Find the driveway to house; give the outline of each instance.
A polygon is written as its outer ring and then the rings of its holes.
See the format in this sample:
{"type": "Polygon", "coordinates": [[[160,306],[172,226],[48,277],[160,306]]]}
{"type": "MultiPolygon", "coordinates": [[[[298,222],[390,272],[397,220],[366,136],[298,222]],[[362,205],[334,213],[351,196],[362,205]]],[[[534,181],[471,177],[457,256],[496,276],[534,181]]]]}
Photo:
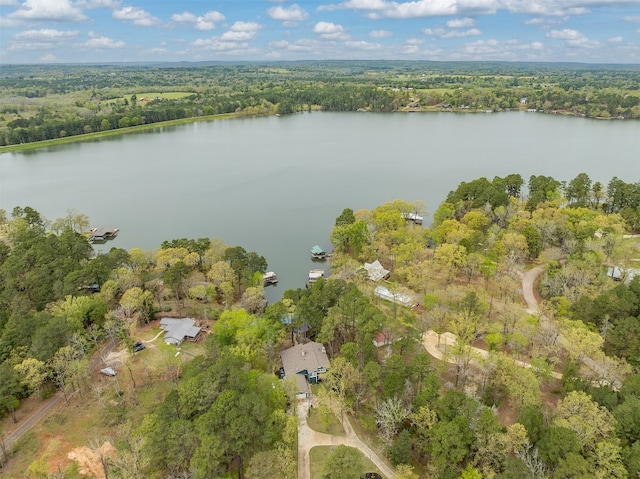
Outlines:
{"type": "MultiPolygon", "coordinates": [[[[9,451],[15,442],[32,427],[48,416],[55,408],[64,402],[64,397],[62,393],[58,391],[48,399],[42,402],[40,406],[36,409],[14,430],[5,436],[4,444],[5,450],[9,451]]],[[[106,344],[101,350],[90,362],[90,370],[93,370],[102,363],[103,358],[107,356],[115,344],[115,340],[111,339],[106,344]]]]}
{"type": "MultiPolygon", "coordinates": [[[[541,265],[527,271],[522,277],[522,290],[524,299],[527,305],[527,311],[532,314],[538,314],[541,323],[548,322],[549,318],[540,313],[537,299],[534,290],[534,285],[539,277],[545,269],[545,265],[541,265]]],[[[605,367],[590,357],[583,356],[580,361],[593,371],[597,373],[601,378],[605,378],[609,376],[608,372],[605,367]]],[[[614,390],[619,390],[622,384],[618,378],[614,378],[603,383],[608,383],[614,390]]],[[[569,350],[571,346],[561,334],[558,334],[558,341],[565,349],[569,350]]],[[[604,384],[599,381],[594,381],[592,384],[597,387],[601,387],[604,384]]]]}
{"type": "Polygon", "coordinates": [[[534,290],[534,286],[538,278],[543,272],[545,268],[545,265],[540,265],[525,272],[521,277],[523,297],[527,306],[526,310],[531,314],[537,314],[539,311],[538,302],[534,290]]]}
{"type": "Polygon", "coordinates": [[[308,399],[302,399],[298,401],[297,412],[299,422],[298,427],[298,479],[311,479],[309,453],[310,449],[316,446],[331,446],[344,445],[358,449],[368,458],[373,462],[387,479],[395,479],[396,475],[395,471],[391,468],[357,436],[348,418],[344,421],[343,425],[346,434],[343,436],[332,435],[318,432],[312,429],[308,426],[307,419],[309,408],[309,403],[308,399]]]}

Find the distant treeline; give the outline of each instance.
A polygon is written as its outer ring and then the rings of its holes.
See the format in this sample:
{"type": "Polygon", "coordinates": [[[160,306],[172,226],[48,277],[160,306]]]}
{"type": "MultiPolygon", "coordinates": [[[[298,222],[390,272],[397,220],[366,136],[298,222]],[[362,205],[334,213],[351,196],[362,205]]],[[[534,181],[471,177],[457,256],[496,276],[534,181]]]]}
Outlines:
{"type": "Polygon", "coordinates": [[[6,66],[0,77],[0,146],[28,143],[166,121],[227,113],[248,115],[283,114],[312,109],[335,111],[424,111],[444,109],[466,111],[527,109],[595,118],[640,118],[640,70],[635,66],[609,66],[562,64],[454,63],[418,62],[373,62],[294,62],[263,64],[96,65],[6,66]],[[146,91],[183,92],[179,98],[161,97],[143,102],[136,96],[146,91]]]}

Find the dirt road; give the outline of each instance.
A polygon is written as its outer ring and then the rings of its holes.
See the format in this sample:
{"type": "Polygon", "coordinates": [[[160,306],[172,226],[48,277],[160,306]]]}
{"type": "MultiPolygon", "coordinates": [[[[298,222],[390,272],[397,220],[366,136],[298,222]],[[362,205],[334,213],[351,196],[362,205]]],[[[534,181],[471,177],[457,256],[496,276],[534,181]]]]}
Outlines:
{"type": "MultiPolygon", "coordinates": [[[[5,436],[4,445],[7,451],[10,451],[14,443],[33,426],[38,423],[50,414],[53,410],[64,402],[64,395],[60,391],[41,403],[40,407],[35,410],[13,431],[5,436]]],[[[102,358],[107,356],[117,342],[111,338],[93,358],[90,363],[90,371],[102,364],[102,358]]]]}

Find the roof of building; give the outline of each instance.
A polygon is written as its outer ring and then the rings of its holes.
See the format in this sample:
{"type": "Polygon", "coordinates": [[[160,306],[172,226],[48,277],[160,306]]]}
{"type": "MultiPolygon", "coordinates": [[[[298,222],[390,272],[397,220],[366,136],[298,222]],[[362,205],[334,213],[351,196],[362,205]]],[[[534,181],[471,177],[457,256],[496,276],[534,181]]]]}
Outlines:
{"type": "Polygon", "coordinates": [[[377,286],[374,290],[374,294],[378,297],[404,306],[411,307],[415,306],[417,303],[415,299],[410,295],[397,292],[391,292],[386,288],[382,286],[377,286]]]}
{"type": "Polygon", "coordinates": [[[368,274],[368,278],[373,281],[378,281],[385,278],[391,272],[385,269],[377,259],[372,263],[366,263],[365,261],[364,267],[368,274]]]}
{"type": "Polygon", "coordinates": [[[318,245],[314,245],[311,249],[311,253],[314,254],[320,254],[325,253],[324,249],[323,249],[318,245]]]}
{"type": "Polygon", "coordinates": [[[195,320],[188,318],[179,319],[173,318],[162,318],[160,322],[160,326],[165,332],[164,339],[165,343],[178,344],[182,343],[186,337],[195,338],[200,332],[202,328],[195,326],[195,320]]]}
{"type": "MultiPolygon", "coordinates": [[[[281,352],[281,358],[285,373],[285,379],[293,376],[298,375],[304,378],[303,374],[312,372],[328,368],[330,364],[325,348],[321,343],[313,342],[302,344],[298,344],[281,352]]],[[[300,381],[296,379],[299,385],[301,385],[300,381]]]]}
{"type": "Polygon", "coordinates": [[[393,332],[386,327],[384,330],[376,334],[373,338],[373,344],[377,347],[390,344],[396,341],[397,339],[393,332]]]}

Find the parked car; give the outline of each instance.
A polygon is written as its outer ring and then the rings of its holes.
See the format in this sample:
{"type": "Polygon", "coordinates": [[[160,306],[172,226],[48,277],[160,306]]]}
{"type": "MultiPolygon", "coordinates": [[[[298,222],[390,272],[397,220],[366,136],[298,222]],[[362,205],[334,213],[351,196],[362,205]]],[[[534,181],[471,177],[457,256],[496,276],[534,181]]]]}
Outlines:
{"type": "Polygon", "coordinates": [[[145,345],[138,341],[139,342],[135,342],[133,346],[134,352],[138,352],[144,349],[145,349],[145,345]]]}
{"type": "Polygon", "coordinates": [[[282,379],[284,378],[285,374],[284,366],[283,368],[282,365],[279,369],[279,378],[282,379]]]}

